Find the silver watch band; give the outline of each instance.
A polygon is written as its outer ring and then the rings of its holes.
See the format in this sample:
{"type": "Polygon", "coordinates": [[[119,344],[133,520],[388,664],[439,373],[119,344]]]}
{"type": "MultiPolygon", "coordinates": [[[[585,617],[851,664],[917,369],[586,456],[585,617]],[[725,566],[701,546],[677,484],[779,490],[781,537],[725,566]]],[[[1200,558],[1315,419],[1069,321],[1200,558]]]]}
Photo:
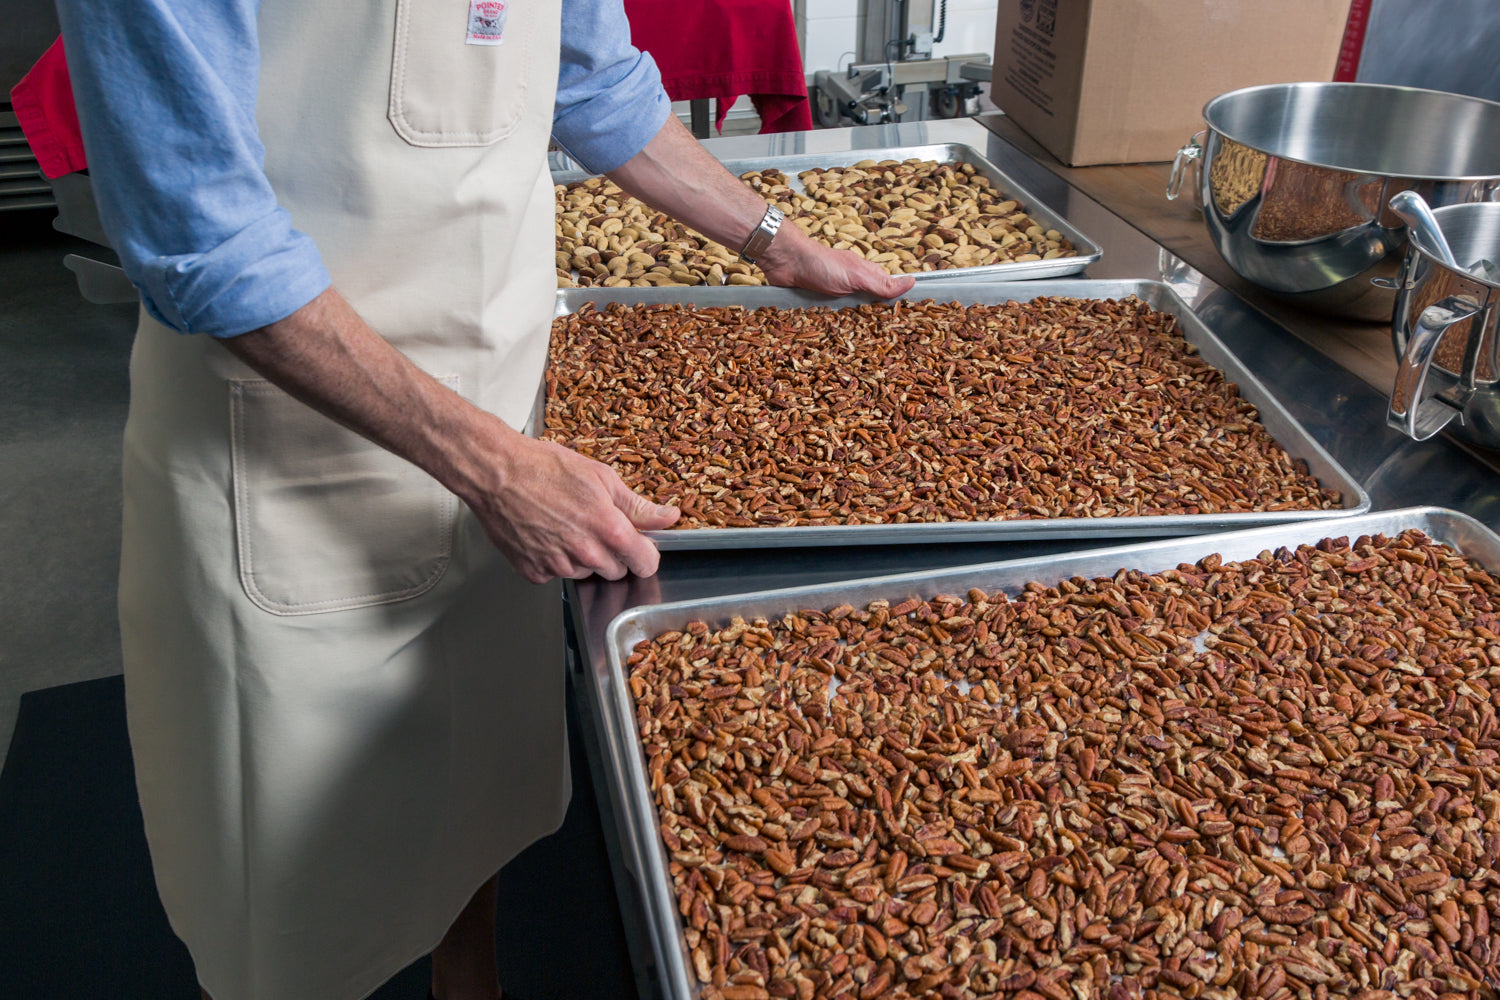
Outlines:
{"type": "Polygon", "coordinates": [[[752,233],[739,254],[741,260],[753,264],[763,255],[770,246],[781,226],[784,216],[782,212],[773,205],[768,205],[765,213],[757,227],[752,233]]]}

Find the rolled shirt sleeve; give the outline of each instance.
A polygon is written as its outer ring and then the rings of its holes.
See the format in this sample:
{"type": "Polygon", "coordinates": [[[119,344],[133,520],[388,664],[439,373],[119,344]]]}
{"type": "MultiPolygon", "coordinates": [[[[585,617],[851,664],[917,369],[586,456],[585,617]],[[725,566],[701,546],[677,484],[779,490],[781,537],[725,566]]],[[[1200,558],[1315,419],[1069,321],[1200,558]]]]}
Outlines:
{"type": "Polygon", "coordinates": [[[657,135],[670,113],[670,101],[662,87],[660,72],[651,56],[635,48],[630,41],[630,28],[621,0],[562,0],[562,31],[561,58],[552,138],[573,158],[595,173],[606,173],[622,165],[643,149],[657,135]]]}
{"type": "Polygon", "coordinates": [[[101,222],[149,313],[176,330],[225,337],[247,332],[290,315],[330,286],[331,280],[312,239],[295,229],[263,173],[264,155],[254,118],[258,77],[257,0],[148,0],[118,4],[95,0],[57,0],[65,47],[101,222]]]}

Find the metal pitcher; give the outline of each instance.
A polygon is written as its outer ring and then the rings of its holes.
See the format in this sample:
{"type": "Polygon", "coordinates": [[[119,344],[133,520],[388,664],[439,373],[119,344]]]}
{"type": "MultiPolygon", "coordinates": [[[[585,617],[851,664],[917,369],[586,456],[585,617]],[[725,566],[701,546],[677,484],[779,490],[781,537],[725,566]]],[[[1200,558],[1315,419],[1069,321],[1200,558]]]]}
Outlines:
{"type": "Polygon", "coordinates": [[[1433,215],[1459,266],[1450,266],[1416,235],[1411,240],[1398,278],[1392,332],[1399,363],[1388,411],[1388,424],[1419,441],[1446,429],[1483,447],[1500,447],[1500,355],[1497,351],[1500,285],[1494,264],[1500,263],[1500,203],[1457,204],[1435,209],[1433,215]]]}

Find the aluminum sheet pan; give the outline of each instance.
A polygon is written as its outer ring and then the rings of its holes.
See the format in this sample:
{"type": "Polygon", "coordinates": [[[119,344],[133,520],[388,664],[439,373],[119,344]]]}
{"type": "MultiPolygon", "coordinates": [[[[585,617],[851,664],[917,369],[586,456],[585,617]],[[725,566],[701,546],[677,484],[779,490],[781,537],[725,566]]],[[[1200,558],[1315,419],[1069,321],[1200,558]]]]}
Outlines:
{"type": "Polygon", "coordinates": [[[626,807],[616,812],[614,832],[646,911],[647,929],[667,1000],[694,1000],[689,958],[658,829],[659,820],[647,781],[624,666],[636,642],[696,621],[725,625],[734,617],[771,619],[806,608],[827,609],[846,602],[858,606],[880,599],[927,598],[939,593],[963,593],[971,588],[1015,594],[1032,580],[1049,586],[1076,576],[1092,578],[1112,575],[1121,568],[1157,573],[1217,552],[1227,561],[1254,557],[1264,550],[1313,543],[1330,536],[1395,535],[1412,527],[1448,544],[1491,571],[1500,568],[1500,536],[1467,515],[1439,508],[1423,507],[1368,514],[1334,522],[1309,522],[1186,539],[1176,539],[946,570],[635,608],[616,617],[606,632],[605,656],[586,668],[587,696],[592,700],[612,798],[626,807]]]}
{"type": "MultiPolygon", "coordinates": [[[[959,142],[926,145],[723,160],[723,165],[738,177],[749,171],[777,169],[789,176],[789,186],[799,192],[805,191],[797,174],[808,169],[848,167],[865,160],[903,160],[912,158],[947,163],[970,163],[998,189],[1018,201],[1029,216],[1045,229],[1055,229],[1072,243],[1077,253],[1075,257],[1001,264],[918,273],[912,275],[920,282],[943,279],[974,278],[992,281],[1027,280],[1078,274],[1103,256],[1101,248],[1055,211],[1004,173],[971,146],[959,142]]],[[[585,179],[593,175],[581,169],[553,169],[552,177],[554,184],[564,184],[585,179]]]]}
{"type": "MultiPolygon", "coordinates": [[[[915,524],[732,528],[699,528],[647,532],[661,550],[755,548],[800,546],[865,545],[1069,538],[1134,538],[1205,533],[1271,524],[1349,516],[1370,510],[1370,498],[1363,488],[1332,458],[1167,285],[1159,281],[1074,279],[1037,282],[989,283],[963,281],[917,287],[900,298],[909,301],[936,300],[964,304],[989,304],[1047,296],[1105,299],[1138,296],[1154,308],[1177,317],[1186,340],[1199,350],[1201,357],[1238,386],[1243,397],[1256,406],[1269,433],[1293,458],[1303,459],[1320,484],[1341,494],[1342,507],[1331,510],[1299,510],[1191,515],[1158,515],[1093,518],[1045,518],[915,524]]],[[[637,305],[663,303],[782,308],[857,305],[871,300],[857,297],[831,298],[791,288],[682,288],[640,289],[586,288],[557,291],[557,316],[569,314],[585,303],[637,305]]]]}

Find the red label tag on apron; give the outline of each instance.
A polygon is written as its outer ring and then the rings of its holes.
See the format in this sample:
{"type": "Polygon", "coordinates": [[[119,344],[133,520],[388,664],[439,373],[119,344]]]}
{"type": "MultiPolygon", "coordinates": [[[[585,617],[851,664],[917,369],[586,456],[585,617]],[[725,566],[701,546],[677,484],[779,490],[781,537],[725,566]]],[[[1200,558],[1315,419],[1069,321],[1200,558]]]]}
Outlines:
{"type": "Polygon", "coordinates": [[[473,45],[499,45],[504,43],[504,31],[509,5],[503,0],[470,0],[466,43],[473,45]]]}

